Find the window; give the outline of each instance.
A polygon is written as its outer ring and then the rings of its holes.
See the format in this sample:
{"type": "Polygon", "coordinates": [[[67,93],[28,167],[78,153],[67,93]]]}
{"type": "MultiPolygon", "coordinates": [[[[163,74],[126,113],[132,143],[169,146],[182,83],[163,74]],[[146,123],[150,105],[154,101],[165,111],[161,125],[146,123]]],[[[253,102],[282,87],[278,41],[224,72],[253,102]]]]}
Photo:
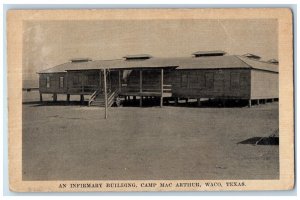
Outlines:
{"type": "Polygon", "coordinates": [[[195,72],[194,74],[190,74],[189,77],[189,88],[198,88],[199,87],[198,80],[198,76],[195,72]]]}
{"type": "Polygon", "coordinates": [[[60,89],[61,88],[65,87],[64,86],[64,77],[60,77],[59,80],[60,89]]]}
{"type": "Polygon", "coordinates": [[[230,88],[233,89],[239,89],[240,83],[240,73],[234,72],[233,71],[230,75],[230,88]]]}
{"type": "Polygon", "coordinates": [[[89,74],[87,77],[88,81],[88,85],[92,86],[93,85],[97,85],[98,81],[98,76],[100,75],[96,74],[89,74]]]}
{"type": "Polygon", "coordinates": [[[214,86],[214,74],[211,72],[209,72],[205,74],[205,87],[208,89],[212,89],[214,86]]]}
{"type": "Polygon", "coordinates": [[[181,74],[181,87],[186,88],[188,85],[188,75],[186,74],[181,74]]]}
{"type": "Polygon", "coordinates": [[[76,85],[74,86],[79,85],[79,75],[77,74],[76,73],[73,77],[73,85],[76,85]]]}
{"type": "Polygon", "coordinates": [[[47,86],[46,79],[45,77],[41,77],[40,75],[39,82],[39,87],[45,88],[47,86]]]}
{"type": "Polygon", "coordinates": [[[46,78],[46,87],[49,88],[50,88],[50,77],[48,75],[46,78]]]}
{"type": "Polygon", "coordinates": [[[240,76],[240,88],[247,88],[248,86],[248,84],[249,78],[247,73],[241,73],[240,76]]]}
{"type": "Polygon", "coordinates": [[[198,84],[200,89],[206,88],[205,87],[205,74],[201,72],[202,73],[198,73],[198,84]]]}
{"type": "Polygon", "coordinates": [[[205,88],[205,77],[203,72],[193,72],[193,74],[189,74],[189,88],[196,89],[201,89],[205,88]]]}

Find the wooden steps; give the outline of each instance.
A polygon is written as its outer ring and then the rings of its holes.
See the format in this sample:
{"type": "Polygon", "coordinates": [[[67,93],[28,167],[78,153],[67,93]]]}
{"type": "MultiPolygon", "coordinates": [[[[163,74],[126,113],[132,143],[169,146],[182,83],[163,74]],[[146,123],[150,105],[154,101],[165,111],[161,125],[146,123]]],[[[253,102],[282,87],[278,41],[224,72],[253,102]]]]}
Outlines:
{"type": "MultiPolygon", "coordinates": [[[[105,107],[105,97],[104,93],[98,93],[89,104],[89,106],[105,107]]],[[[107,106],[110,107],[114,104],[115,100],[115,99],[118,95],[118,91],[116,89],[115,91],[108,93],[108,97],[107,106]]]]}

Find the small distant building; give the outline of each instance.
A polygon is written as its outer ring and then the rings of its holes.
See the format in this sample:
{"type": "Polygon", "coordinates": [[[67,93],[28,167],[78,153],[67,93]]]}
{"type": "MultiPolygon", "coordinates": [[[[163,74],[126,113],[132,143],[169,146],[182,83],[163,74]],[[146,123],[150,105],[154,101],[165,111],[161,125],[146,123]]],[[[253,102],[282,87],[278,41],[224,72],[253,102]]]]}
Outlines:
{"type": "Polygon", "coordinates": [[[31,92],[29,91],[39,90],[39,85],[38,80],[23,80],[22,87],[22,91],[31,92]]]}
{"type": "Polygon", "coordinates": [[[267,61],[261,61],[261,57],[253,54],[247,54],[240,56],[232,55],[228,55],[223,51],[218,50],[216,51],[200,51],[193,53],[191,57],[168,58],[157,58],[147,54],[131,55],[124,56],[123,59],[107,60],[73,59],[69,62],[38,72],[39,76],[39,90],[42,98],[42,94],[49,93],[53,94],[54,101],[58,94],[66,94],[69,101],[71,95],[80,95],[83,102],[85,94],[89,97],[89,105],[94,105],[103,106],[105,98],[109,107],[117,96],[130,97],[128,96],[140,97],[141,105],[143,97],[160,97],[162,106],[164,97],[181,98],[196,98],[200,104],[200,98],[225,99],[237,99],[248,100],[250,107],[253,100],[259,101],[268,99],[273,100],[278,98],[278,62],[274,59],[267,61]]]}

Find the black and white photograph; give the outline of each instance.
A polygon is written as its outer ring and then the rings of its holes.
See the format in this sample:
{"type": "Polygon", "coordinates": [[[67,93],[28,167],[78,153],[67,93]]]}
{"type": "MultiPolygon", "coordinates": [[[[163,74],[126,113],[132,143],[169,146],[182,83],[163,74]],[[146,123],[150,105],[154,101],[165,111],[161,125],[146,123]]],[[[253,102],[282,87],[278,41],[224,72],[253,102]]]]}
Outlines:
{"type": "Polygon", "coordinates": [[[283,135],[279,126],[281,101],[279,76],[284,73],[279,49],[279,18],[249,18],[199,19],[195,18],[153,19],[120,19],[90,20],[82,19],[48,20],[23,20],[22,25],[22,55],[21,140],[21,181],[67,181],[71,184],[57,184],[56,189],[100,187],[131,190],[166,189],[170,187],[177,189],[209,190],[214,187],[220,190],[232,186],[242,189],[248,186],[246,180],[253,181],[257,180],[280,181],[280,147],[283,135]],[[103,185],[88,181],[105,181],[103,185]],[[71,181],[84,181],[77,185],[71,181]]]}

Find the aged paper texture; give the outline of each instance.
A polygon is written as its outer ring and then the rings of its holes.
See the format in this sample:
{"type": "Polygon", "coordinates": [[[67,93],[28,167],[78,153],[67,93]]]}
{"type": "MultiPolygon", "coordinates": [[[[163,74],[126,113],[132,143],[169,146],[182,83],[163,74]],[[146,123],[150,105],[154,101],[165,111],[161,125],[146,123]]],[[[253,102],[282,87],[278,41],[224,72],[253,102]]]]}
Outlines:
{"type": "Polygon", "coordinates": [[[52,191],[64,192],[113,191],[237,191],[260,190],[286,190],[294,188],[293,43],[292,12],[286,8],[268,9],[241,9],[141,9],[87,10],[10,10],[7,14],[7,36],[9,135],[9,172],[10,190],[19,192],[52,191]]]}

